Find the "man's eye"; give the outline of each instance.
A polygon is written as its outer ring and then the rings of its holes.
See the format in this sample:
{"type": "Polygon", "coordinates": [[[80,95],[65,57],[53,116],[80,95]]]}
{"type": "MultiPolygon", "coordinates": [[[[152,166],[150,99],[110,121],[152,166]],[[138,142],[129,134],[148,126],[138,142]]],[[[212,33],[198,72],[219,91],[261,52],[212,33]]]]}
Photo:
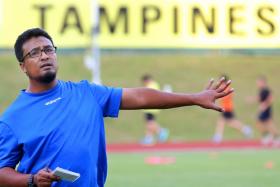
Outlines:
{"type": "Polygon", "coordinates": [[[43,50],[48,53],[48,52],[52,52],[54,50],[51,48],[47,48],[43,50]]]}
{"type": "Polygon", "coordinates": [[[30,54],[31,56],[35,56],[41,53],[40,52],[39,50],[33,50],[35,51],[31,51],[30,54]]]}

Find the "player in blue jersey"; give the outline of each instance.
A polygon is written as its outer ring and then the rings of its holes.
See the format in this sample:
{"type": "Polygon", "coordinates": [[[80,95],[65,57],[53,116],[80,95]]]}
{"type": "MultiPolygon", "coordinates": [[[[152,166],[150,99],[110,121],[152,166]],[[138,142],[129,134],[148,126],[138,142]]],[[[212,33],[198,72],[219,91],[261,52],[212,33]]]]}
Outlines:
{"type": "Polygon", "coordinates": [[[84,81],[76,83],[68,81],[63,81],[56,78],[58,66],[55,46],[52,39],[47,32],[38,28],[27,30],[18,36],[14,48],[21,69],[28,77],[29,83],[26,89],[21,90],[18,96],[1,116],[0,121],[0,185],[7,187],[25,187],[29,186],[46,187],[103,187],[105,183],[107,174],[107,163],[103,117],[117,117],[120,109],[164,109],[184,106],[197,105],[204,108],[222,111],[220,107],[215,104],[215,100],[230,94],[233,90],[226,91],[230,81],[223,87],[224,78],[216,83],[212,80],[204,91],[195,94],[179,93],[168,93],[146,88],[115,88],[97,85],[84,81]],[[62,180],[51,172],[57,166],[80,174],[80,178],[73,182],[62,180]]]}

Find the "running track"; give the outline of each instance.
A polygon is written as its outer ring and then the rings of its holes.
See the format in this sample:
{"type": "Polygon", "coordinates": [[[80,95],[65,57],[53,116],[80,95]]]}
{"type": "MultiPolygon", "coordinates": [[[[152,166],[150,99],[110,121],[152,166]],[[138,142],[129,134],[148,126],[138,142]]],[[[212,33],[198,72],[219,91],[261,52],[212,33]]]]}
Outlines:
{"type": "Polygon", "coordinates": [[[208,141],[186,142],[180,142],[168,143],[158,144],[146,146],[135,143],[119,144],[108,144],[107,147],[107,151],[110,153],[117,153],[136,152],[140,152],[161,151],[200,151],[229,150],[233,150],[254,149],[279,149],[279,147],[276,148],[271,146],[272,145],[267,146],[263,146],[259,141],[255,140],[251,140],[249,141],[225,141],[219,144],[216,144],[208,141]]]}

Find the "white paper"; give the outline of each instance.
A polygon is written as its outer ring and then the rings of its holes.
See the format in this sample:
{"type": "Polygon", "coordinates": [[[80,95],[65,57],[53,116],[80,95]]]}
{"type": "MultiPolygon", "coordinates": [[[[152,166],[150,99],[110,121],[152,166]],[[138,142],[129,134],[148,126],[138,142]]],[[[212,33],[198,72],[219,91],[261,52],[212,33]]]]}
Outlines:
{"type": "Polygon", "coordinates": [[[53,171],[53,174],[60,177],[62,179],[60,180],[65,180],[73,182],[77,180],[80,176],[80,174],[78,173],[76,173],[72,171],[68,170],[58,167],[53,171]]]}

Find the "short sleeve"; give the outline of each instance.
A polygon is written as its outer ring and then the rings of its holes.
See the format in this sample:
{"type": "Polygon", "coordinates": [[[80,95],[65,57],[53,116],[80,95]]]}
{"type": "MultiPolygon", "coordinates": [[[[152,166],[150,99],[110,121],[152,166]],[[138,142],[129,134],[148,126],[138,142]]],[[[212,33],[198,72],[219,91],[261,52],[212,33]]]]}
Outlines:
{"type": "Polygon", "coordinates": [[[122,93],[122,89],[120,88],[116,88],[99,85],[93,84],[91,84],[91,87],[93,91],[95,97],[98,103],[101,107],[103,111],[103,116],[106,117],[117,117],[119,113],[121,103],[122,93]]]}
{"type": "Polygon", "coordinates": [[[10,167],[15,168],[18,163],[19,163],[21,152],[19,148],[19,147],[17,139],[11,129],[4,123],[1,123],[0,121],[0,168],[6,167],[10,167]]]}

